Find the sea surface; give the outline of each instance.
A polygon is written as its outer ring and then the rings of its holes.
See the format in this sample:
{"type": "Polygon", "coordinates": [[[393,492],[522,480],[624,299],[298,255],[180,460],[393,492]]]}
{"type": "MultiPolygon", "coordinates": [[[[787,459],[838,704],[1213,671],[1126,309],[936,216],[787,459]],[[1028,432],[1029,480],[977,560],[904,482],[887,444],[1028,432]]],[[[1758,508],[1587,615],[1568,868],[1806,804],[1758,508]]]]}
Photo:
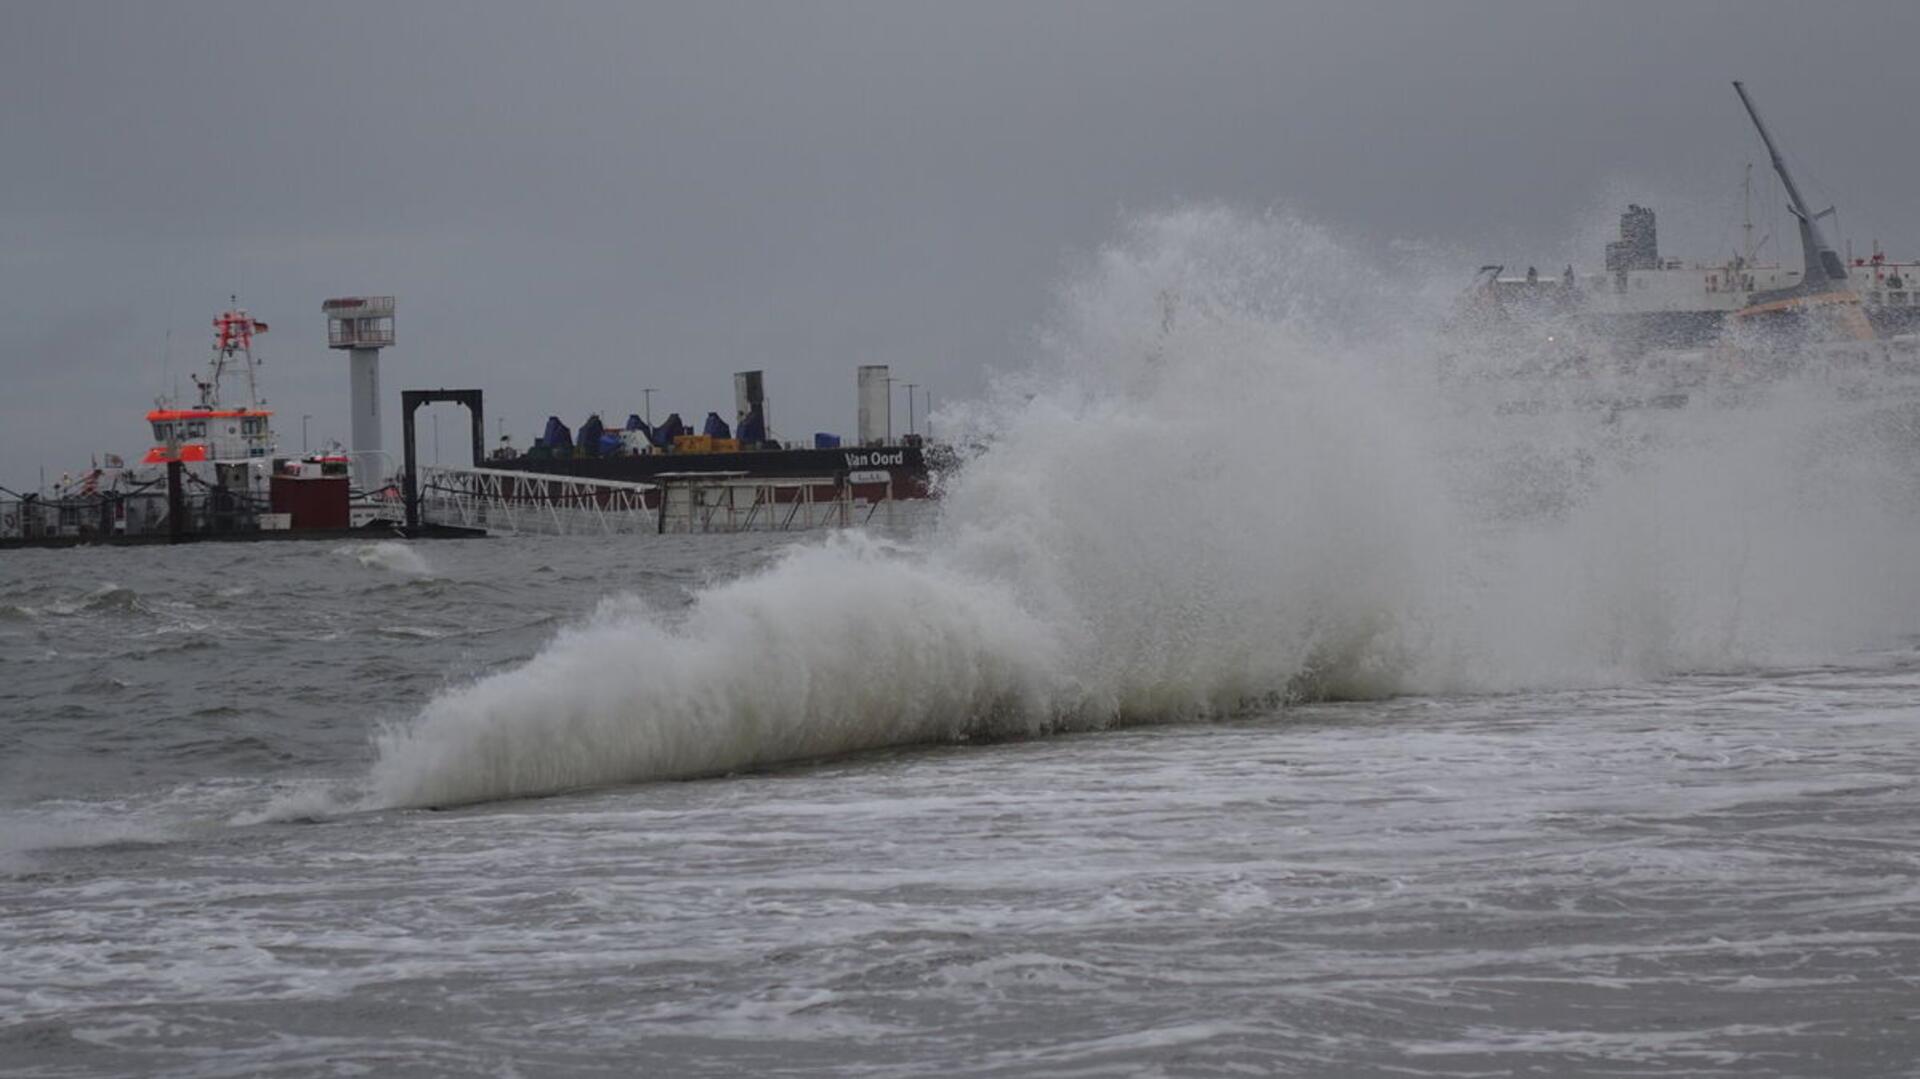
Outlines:
{"type": "Polygon", "coordinates": [[[691,780],[611,785],[542,797],[256,820],[276,799],[365,777],[383,725],[406,723],[444,688],[527,662],[614,593],[685,611],[709,584],[764,571],[791,537],[626,537],[9,552],[0,557],[0,1065],[8,1076],[417,1074],[880,1075],[1913,1075],[1920,1052],[1920,655],[1908,640],[1810,665],[1661,678],[1609,687],[1264,707],[1224,720],[898,747],[691,780]]]}
{"type": "Polygon", "coordinates": [[[1786,351],[1547,365],[1524,340],[1465,345],[1392,269],[1353,255],[1311,222],[1204,206],[1138,218],[1065,280],[1026,360],[935,418],[960,461],[925,512],[849,533],[288,543],[0,553],[0,1072],[11,1076],[1920,1076],[1920,376],[1887,356],[1786,351]]]}

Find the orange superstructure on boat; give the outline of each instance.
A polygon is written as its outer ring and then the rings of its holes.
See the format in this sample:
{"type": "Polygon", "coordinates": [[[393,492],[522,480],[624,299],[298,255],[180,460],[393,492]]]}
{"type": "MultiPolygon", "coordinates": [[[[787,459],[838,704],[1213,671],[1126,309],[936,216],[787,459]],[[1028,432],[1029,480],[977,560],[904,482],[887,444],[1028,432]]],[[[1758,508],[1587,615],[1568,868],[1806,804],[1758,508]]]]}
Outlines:
{"type": "Polygon", "coordinates": [[[208,378],[193,377],[200,397],[196,406],[183,408],[163,403],[147,414],[155,444],[144,457],[143,463],[240,461],[270,457],[273,447],[270,410],[261,408],[253,375],[258,362],[250,350],[254,334],[267,332],[267,324],[255,320],[244,310],[236,308],[223,312],[212,324],[217,331],[208,378]],[[221,401],[221,384],[230,367],[238,364],[246,374],[248,406],[227,408],[221,401]]]}
{"type": "Polygon", "coordinates": [[[262,410],[198,410],[156,409],[146,414],[156,443],[143,458],[144,463],[159,464],[178,459],[185,462],[231,460],[266,457],[271,449],[270,426],[271,411],[262,410]]]}

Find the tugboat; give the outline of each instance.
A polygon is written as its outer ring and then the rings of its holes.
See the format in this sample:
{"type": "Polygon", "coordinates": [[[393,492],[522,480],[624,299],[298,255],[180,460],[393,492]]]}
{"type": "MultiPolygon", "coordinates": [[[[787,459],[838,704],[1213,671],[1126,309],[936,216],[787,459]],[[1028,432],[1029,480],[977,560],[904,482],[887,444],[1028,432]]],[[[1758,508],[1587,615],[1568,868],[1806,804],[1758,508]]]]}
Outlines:
{"type": "Polygon", "coordinates": [[[354,491],[348,484],[351,457],[336,446],[298,459],[279,459],[271,422],[273,413],[259,394],[256,373],[261,361],[252,353],[253,337],[270,329],[239,306],[235,305],[212,321],[216,333],[206,377],[193,376],[198,398],[190,408],[163,401],[147,414],[155,442],[141,463],[162,467],[178,461],[187,469],[188,483],[205,488],[215,507],[227,506],[223,530],[361,527],[382,518],[399,493],[389,484],[375,491],[354,491]],[[245,404],[230,404],[222,392],[225,381],[244,375],[245,404]],[[346,490],[346,501],[335,507],[340,490],[346,490]],[[311,492],[326,491],[318,500],[311,492]]]}
{"type": "MultiPolygon", "coordinates": [[[[162,398],[146,416],[154,443],[141,459],[129,463],[109,453],[78,477],[66,476],[50,488],[26,494],[0,490],[0,546],[64,546],[77,544],[294,539],[348,535],[367,524],[397,535],[390,521],[399,494],[392,486],[357,496],[349,484],[350,456],[336,447],[295,460],[277,458],[271,411],[259,393],[253,339],[269,327],[234,301],[212,322],[216,333],[206,374],[192,376],[197,394],[191,405],[162,398]],[[235,378],[244,379],[244,393],[228,388],[235,378]]],[[[435,537],[477,535],[472,529],[432,527],[404,534],[435,537]]]]}
{"type": "Polygon", "coordinates": [[[175,461],[191,463],[240,464],[271,458],[274,445],[270,424],[272,412],[261,407],[255,374],[259,361],[252,353],[253,336],[267,332],[268,325],[251,317],[232,296],[235,307],[220,314],[212,323],[217,332],[207,377],[192,376],[198,392],[198,402],[187,409],[163,400],[147,416],[156,443],[143,458],[143,464],[162,465],[175,461]],[[222,401],[222,383],[236,366],[245,373],[247,404],[228,408],[222,401]]]}
{"type": "Polygon", "coordinates": [[[252,352],[253,337],[269,329],[234,301],[213,323],[216,333],[206,375],[192,375],[198,398],[190,405],[161,398],[146,416],[154,442],[142,458],[129,464],[116,454],[105,454],[79,478],[65,477],[50,489],[16,497],[0,510],[0,542],[118,541],[160,535],[234,535],[273,526],[274,516],[260,512],[269,505],[274,444],[270,413],[259,396],[255,374],[260,362],[252,352]],[[245,378],[245,404],[228,403],[225,384],[237,376],[245,378]]]}

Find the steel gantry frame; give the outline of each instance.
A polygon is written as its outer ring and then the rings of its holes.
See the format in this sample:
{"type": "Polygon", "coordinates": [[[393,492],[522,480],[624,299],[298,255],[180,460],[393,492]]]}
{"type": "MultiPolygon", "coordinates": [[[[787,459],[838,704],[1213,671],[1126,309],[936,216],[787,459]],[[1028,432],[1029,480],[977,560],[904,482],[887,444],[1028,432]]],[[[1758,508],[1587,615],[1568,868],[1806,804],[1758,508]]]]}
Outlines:
{"type": "Polygon", "coordinates": [[[471,423],[472,463],[476,468],[482,463],[484,452],[484,416],[483,391],[476,389],[442,389],[432,390],[407,390],[402,392],[403,461],[402,490],[408,529],[414,529],[420,525],[415,414],[421,405],[439,402],[463,404],[468,410],[471,423]]]}

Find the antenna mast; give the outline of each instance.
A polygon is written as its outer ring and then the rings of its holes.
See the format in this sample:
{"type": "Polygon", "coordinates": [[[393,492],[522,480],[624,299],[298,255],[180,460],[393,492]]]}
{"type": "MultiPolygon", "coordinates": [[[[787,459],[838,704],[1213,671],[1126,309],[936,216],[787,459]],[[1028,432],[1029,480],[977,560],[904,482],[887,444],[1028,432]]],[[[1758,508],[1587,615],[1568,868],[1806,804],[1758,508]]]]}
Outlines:
{"type": "Polygon", "coordinates": [[[1743,182],[1743,231],[1744,235],[1742,263],[1743,267],[1751,266],[1755,255],[1753,244],[1753,225],[1751,213],[1751,193],[1752,161],[1745,164],[1745,172],[1743,182]]]}
{"type": "Polygon", "coordinates": [[[250,351],[254,334],[267,332],[267,324],[254,320],[245,310],[238,307],[237,296],[229,296],[232,306],[213,322],[218,333],[213,350],[211,381],[200,385],[201,405],[205,407],[219,407],[220,389],[228,363],[237,356],[244,362],[249,393],[248,408],[257,410],[261,403],[257,395],[256,368],[257,362],[250,351]]]}

